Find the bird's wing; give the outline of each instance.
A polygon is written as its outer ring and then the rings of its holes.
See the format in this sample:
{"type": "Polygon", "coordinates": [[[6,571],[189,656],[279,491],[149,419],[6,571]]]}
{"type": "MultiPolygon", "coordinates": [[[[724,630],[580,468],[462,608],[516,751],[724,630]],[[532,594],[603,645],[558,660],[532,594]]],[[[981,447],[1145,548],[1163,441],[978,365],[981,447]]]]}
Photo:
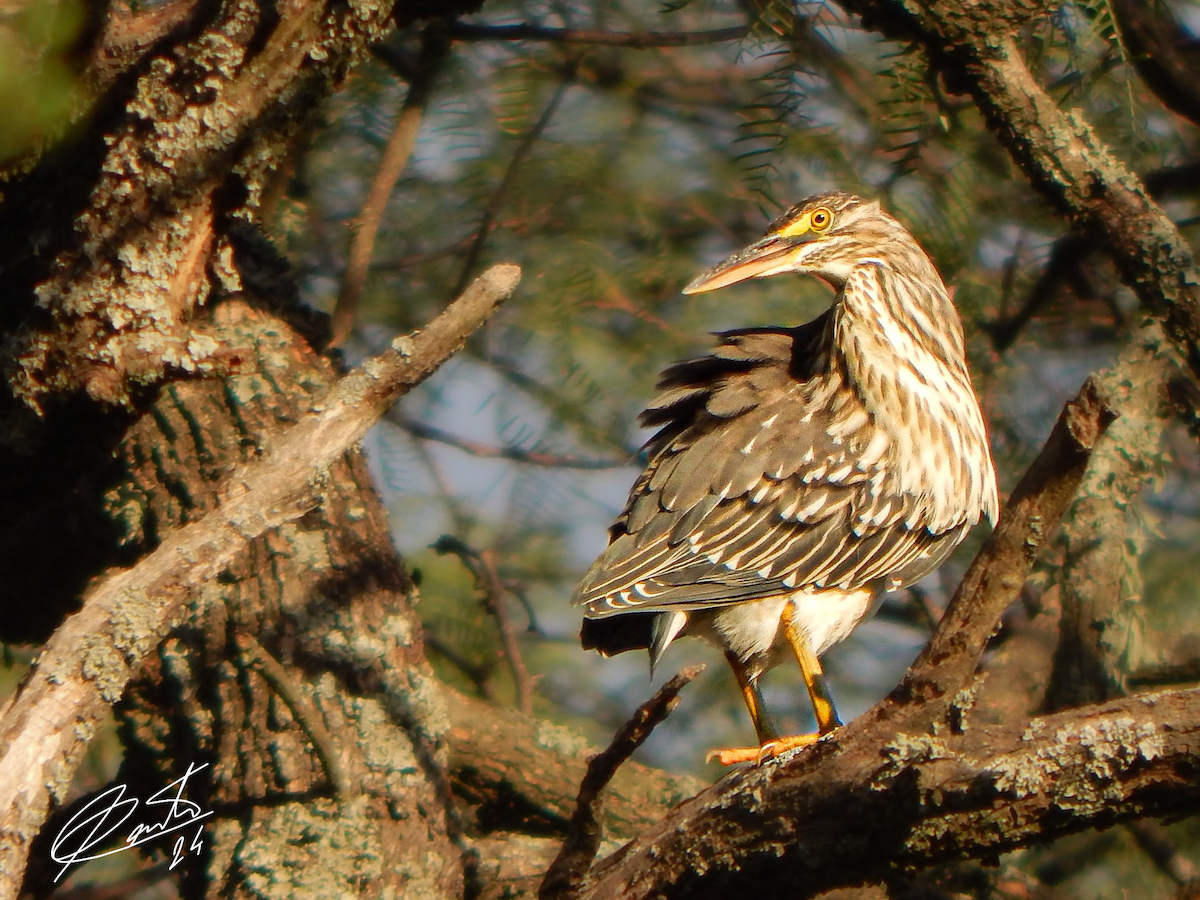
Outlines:
{"type": "Polygon", "coordinates": [[[797,329],[755,329],[726,333],[711,355],[675,365],[664,374],[661,394],[642,417],[647,424],[663,426],[648,445],[652,461],[634,487],[625,510],[612,527],[610,545],[585,576],[574,597],[590,617],[636,609],[648,611],[702,607],[768,596],[803,587],[852,589],[913,583],[937,565],[974,523],[966,521],[935,534],[922,522],[922,498],[901,493],[887,474],[887,443],[852,392],[829,371],[823,356],[828,315],[797,329]]]}

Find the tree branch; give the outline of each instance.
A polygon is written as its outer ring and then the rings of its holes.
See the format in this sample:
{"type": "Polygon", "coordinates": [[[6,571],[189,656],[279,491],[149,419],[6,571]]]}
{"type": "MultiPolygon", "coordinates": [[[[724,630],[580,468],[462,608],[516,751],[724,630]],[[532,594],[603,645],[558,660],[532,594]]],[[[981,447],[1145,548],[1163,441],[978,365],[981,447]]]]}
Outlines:
{"type": "Polygon", "coordinates": [[[475,578],[477,586],[483,594],[484,605],[496,623],[515,688],[518,710],[527,715],[532,715],[533,709],[534,681],[524,663],[517,638],[508,616],[504,603],[505,587],[496,570],[494,550],[477,551],[456,537],[444,534],[432,547],[440,556],[448,553],[459,557],[475,578]]]}
{"type": "Polygon", "coordinates": [[[649,700],[642,704],[614,736],[608,748],[589,760],[566,836],[558,855],[548,869],[539,891],[539,900],[567,900],[578,895],[584,877],[599,849],[603,834],[599,819],[601,795],[620,767],[678,704],[678,693],[706,667],[702,664],[686,668],[666,682],[649,700]]]}
{"type": "Polygon", "coordinates": [[[341,346],[349,336],[356,322],[359,300],[364,288],[378,230],[392,190],[403,171],[414,147],[433,79],[447,53],[449,46],[443,22],[438,21],[426,27],[423,37],[422,52],[396,123],[388,140],[354,228],[348,260],[336,306],[332,314],[332,331],[331,346],[341,346]]]}
{"type": "Polygon", "coordinates": [[[558,455],[516,446],[496,446],[460,437],[438,428],[405,416],[394,408],[387,415],[387,420],[416,438],[433,441],[454,447],[474,457],[504,459],[549,468],[560,468],[590,470],[621,468],[633,465],[632,460],[581,459],[570,455],[558,455]]]}
{"type": "Polygon", "coordinates": [[[223,490],[221,506],[200,520],[171,534],[136,566],[104,579],[86,596],[82,610],[65,621],[46,644],[36,664],[0,718],[0,899],[17,896],[29,846],[53,804],[63,799],[88,742],[107,708],[119,699],[131,676],[180,618],[192,588],[220,575],[246,544],[269,529],[295,519],[320,503],[324,472],[365,434],[388,406],[438,368],[518,285],[520,269],[499,264],[488,271],[461,297],[420,332],[395,339],[391,349],[344,376],[310,414],[281,434],[267,456],[232,473],[223,490]]]}
{"type": "Polygon", "coordinates": [[[455,295],[462,290],[479,259],[495,221],[496,215],[508,192],[516,173],[550,123],[573,80],[576,65],[572,62],[567,65],[557,86],[538,119],[522,137],[509,162],[501,181],[490,198],[462,266],[459,279],[454,291],[455,295]]]}
{"type": "Polygon", "coordinates": [[[582,898],[598,900],[670,897],[674,900],[744,896],[807,898],[835,887],[869,883],[905,869],[964,858],[994,858],[998,853],[1139,816],[1183,815],[1200,808],[1200,785],[1194,774],[1200,764],[1200,691],[1192,690],[1129,698],[1034,720],[1011,729],[976,728],[958,735],[874,734],[879,743],[839,747],[836,740],[824,742],[793,763],[740,770],[669,814],[656,826],[601,864],[582,898]]]}

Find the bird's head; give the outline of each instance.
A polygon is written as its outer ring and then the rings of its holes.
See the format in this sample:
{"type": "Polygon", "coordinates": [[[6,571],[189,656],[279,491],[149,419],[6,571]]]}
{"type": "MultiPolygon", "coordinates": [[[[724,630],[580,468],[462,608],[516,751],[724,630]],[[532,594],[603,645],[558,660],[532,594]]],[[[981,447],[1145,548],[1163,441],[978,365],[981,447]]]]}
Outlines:
{"type": "Polygon", "coordinates": [[[911,262],[914,253],[923,261],[928,260],[902,225],[881,209],[879,203],[841,192],[827,192],[806,199],[792,207],[771,223],[764,237],[702,273],[683,289],[684,294],[702,293],[746,280],[784,273],[816,274],[840,289],[853,268],[867,262],[888,264],[902,255],[905,262],[911,262]]]}

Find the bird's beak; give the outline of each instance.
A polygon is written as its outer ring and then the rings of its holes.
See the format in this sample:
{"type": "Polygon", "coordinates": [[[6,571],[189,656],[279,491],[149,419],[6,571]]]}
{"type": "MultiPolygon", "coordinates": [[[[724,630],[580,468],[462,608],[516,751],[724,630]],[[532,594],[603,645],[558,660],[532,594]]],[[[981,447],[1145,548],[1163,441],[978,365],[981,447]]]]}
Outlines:
{"type": "Polygon", "coordinates": [[[702,273],[682,289],[683,294],[695,294],[710,291],[740,282],[750,278],[769,276],[785,268],[789,258],[798,247],[816,237],[811,232],[800,236],[784,237],[776,235],[768,235],[702,273]]]}

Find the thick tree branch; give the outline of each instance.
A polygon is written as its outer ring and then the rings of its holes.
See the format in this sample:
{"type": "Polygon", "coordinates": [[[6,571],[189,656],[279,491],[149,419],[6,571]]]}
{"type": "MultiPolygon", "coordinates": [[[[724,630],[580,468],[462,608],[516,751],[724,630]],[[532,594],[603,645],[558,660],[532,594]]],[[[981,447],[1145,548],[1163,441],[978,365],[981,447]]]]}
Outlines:
{"type": "Polygon", "coordinates": [[[388,406],[438,368],[517,286],[519,267],[499,264],[480,277],[465,294],[423,330],[395,340],[392,348],[346,375],[306,418],[279,435],[278,441],[262,459],[233,473],[227,482],[220,507],[193,524],[176,531],[136,566],[105,579],[89,593],[80,612],[67,619],[51,638],[19,692],[5,705],[0,727],[0,899],[17,896],[29,846],[51,807],[65,796],[73,773],[105,710],[120,697],[130,678],[182,615],[183,606],[194,587],[217,577],[251,540],[271,528],[295,519],[320,503],[325,471],[362,437],[388,406]]]}
{"type": "Polygon", "coordinates": [[[760,897],[807,898],[834,887],[869,883],[910,866],[925,866],[966,857],[989,858],[1008,850],[1137,816],[1183,814],[1200,809],[1200,691],[1192,690],[1137,697],[1033,720],[1014,729],[971,729],[959,735],[877,734],[878,744],[843,747],[828,741],[794,763],[738,771],[665,817],[658,825],[601,864],[583,896],[589,900],[667,896],[675,900],[751,894],[760,897]]]}
{"type": "Polygon", "coordinates": [[[1059,640],[1042,712],[1111,699],[1127,693],[1127,676],[1142,656],[1143,621],[1141,556],[1149,538],[1140,506],[1141,498],[1162,473],[1164,462],[1162,444],[1167,421],[1166,384],[1178,371],[1177,363],[1165,349],[1161,328],[1154,322],[1135,332],[1113,366],[1094,376],[1119,416],[1098,444],[1080,488],[1064,521],[1064,562],[1057,575],[1062,607],[1059,640]]]}

